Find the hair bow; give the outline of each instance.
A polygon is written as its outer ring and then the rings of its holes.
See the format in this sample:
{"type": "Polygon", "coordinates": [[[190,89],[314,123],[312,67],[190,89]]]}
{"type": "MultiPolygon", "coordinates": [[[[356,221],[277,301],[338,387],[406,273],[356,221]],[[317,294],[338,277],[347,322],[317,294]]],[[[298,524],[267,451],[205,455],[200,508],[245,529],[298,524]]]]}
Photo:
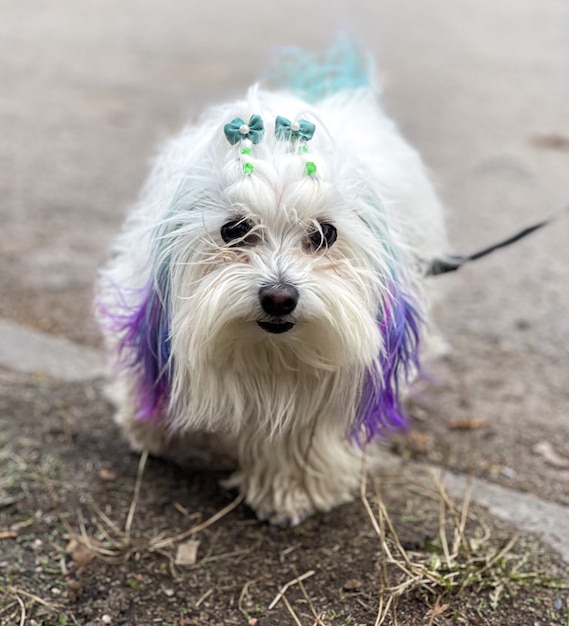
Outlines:
{"type": "Polygon", "coordinates": [[[291,121],[286,118],[278,115],[275,120],[275,134],[278,139],[283,140],[294,140],[301,139],[305,141],[311,140],[315,131],[315,126],[314,124],[302,119],[291,123],[291,121]]]}
{"type": "Polygon", "coordinates": [[[247,124],[240,118],[236,118],[224,126],[225,135],[230,144],[233,145],[244,139],[249,139],[253,144],[257,144],[262,140],[264,133],[264,124],[260,115],[254,113],[250,118],[247,124]]]}

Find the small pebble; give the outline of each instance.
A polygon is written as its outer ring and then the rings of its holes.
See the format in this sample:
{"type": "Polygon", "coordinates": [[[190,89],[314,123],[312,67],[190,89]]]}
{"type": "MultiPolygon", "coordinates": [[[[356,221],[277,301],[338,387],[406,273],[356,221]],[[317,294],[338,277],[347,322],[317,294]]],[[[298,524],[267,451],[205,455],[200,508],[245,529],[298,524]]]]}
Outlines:
{"type": "Polygon", "coordinates": [[[112,621],[112,619],[110,615],[106,614],[104,615],[103,615],[101,619],[104,624],[110,624],[112,621]]]}
{"type": "Polygon", "coordinates": [[[563,602],[562,598],[558,597],[553,601],[553,608],[558,611],[563,609],[563,602]]]}
{"type": "Polygon", "coordinates": [[[359,580],[355,579],[351,579],[344,583],[343,588],[343,590],[348,591],[354,591],[360,588],[362,584],[359,580]]]}
{"type": "Polygon", "coordinates": [[[506,478],[510,479],[514,478],[516,474],[515,470],[509,467],[503,467],[501,471],[502,476],[506,478]]]}
{"type": "Polygon", "coordinates": [[[110,470],[106,468],[101,468],[98,473],[99,478],[100,478],[105,481],[115,481],[117,478],[117,474],[111,470],[110,470]]]}

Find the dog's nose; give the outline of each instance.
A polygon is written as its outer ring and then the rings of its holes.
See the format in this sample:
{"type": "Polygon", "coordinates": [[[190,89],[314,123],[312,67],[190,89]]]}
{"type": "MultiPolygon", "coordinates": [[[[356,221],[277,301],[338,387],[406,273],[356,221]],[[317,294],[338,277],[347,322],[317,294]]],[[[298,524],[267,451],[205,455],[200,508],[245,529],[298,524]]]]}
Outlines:
{"type": "Polygon", "coordinates": [[[292,312],[297,305],[299,297],[298,290],[293,286],[289,284],[282,284],[280,283],[261,287],[259,291],[259,297],[262,308],[268,314],[272,316],[283,316],[292,312]]]}

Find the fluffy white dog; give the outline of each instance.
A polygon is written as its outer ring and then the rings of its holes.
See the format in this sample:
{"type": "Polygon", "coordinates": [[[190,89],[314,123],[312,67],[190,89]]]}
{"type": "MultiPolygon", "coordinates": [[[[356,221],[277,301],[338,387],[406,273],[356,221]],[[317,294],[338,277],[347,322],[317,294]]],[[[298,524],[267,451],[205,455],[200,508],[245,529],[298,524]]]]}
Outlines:
{"type": "Polygon", "coordinates": [[[385,430],[402,424],[398,387],[417,368],[419,343],[427,322],[427,299],[423,285],[429,262],[442,254],[446,246],[441,206],[420,159],[383,112],[367,66],[344,47],[332,50],[320,65],[294,54],[281,66],[277,93],[252,87],[245,99],[213,109],[166,147],[116,243],[114,256],[101,275],[98,291],[100,320],[114,365],[113,397],[117,407],[117,420],[134,448],[161,455],[176,441],[194,431],[219,432],[233,441],[240,467],[227,483],[239,488],[259,518],[279,524],[295,524],[314,511],[325,511],[352,498],[359,484],[362,457],[367,444],[385,430]]]}

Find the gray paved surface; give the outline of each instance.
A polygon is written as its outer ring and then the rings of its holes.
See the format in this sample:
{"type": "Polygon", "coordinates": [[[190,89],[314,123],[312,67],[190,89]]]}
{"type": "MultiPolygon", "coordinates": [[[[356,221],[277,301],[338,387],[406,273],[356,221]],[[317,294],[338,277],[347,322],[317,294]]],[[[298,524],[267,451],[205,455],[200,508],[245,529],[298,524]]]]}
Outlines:
{"type": "Polygon", "coordinates": [[[69,382],[89,380],[102,376],[106,373],[103,355],[95,349],[76,344],[63,337],[58,337],[23,327],[13,322],[0,319],[0,366],[17,372],[47,376],[54,379],[69,382]]]}
{"type": "MultiPolygon", "coordinates": [[[[468,252],[569,203],[569,4],[563,0],[462,0],[451,3],[440,0],[363,2],[314,2],[184,3],[173,0],[89,0],[79,3],[63,0],[50,4],[0,0],[0,315],[83,342],[98,342],[88,317],[91,283],[107,246],[139,188],[156,145],[207,104],[239,93],[264,70],[271,45],[289,42],[319,49],[344,25],[359,33],[378,59],[385,90],[385,104],[430,165],[449,210],[450,231],[457,248],[468,252]]],[[[569,503],[569,471],[548,464],[531,452],[538,441],[548,440],[559,454],[569,459],[569,222],[562,222],[529,240],[442,281],[449,288],[439,321],[454,348],[453,363],[439,374],[447,382],[427,402],[434,429],[453,416],[483,418],[492,424],[492,438],[478,440],[469,470],[484,472],[494,463],[513,472],[512,488],[528,490],[563,504],[569,503]]]]}
{"type": "MultiPolygon", "coordinates": [[[[548,543],[557,550],[565,561],[569,564],[569,508],[542,499],[532,494],[521,493],[475,478],[472,482],[472,501],[486,508],[489,512],[503,520],[509,522],[521,530],[538,534],[548,543]]],[[[453,497],[460,499],[469,482],[465,476],[454,474],[447,474],[445,484],[448,493],[453,497]]]]}

